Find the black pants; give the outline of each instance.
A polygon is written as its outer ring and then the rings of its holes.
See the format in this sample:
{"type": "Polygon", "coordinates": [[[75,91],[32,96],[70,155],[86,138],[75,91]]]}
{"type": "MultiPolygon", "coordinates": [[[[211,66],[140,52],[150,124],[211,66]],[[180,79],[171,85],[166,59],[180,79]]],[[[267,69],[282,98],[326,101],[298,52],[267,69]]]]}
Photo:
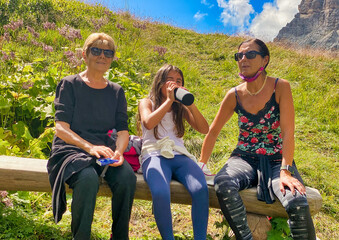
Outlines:
{"type": "MultiPolygon", "coordinates": [[[[235,235],[237,240],[244,239],[253,239],[252,235],[247,223],[246,210],[241,198],[238,192],[244,189],[256,186],[258,182],[257,177],[257,167],[259,163],[258,161],[247,157],[232,156],[218,173],[215,178],[215,188],[221,209],[224,215],[235,235]]],[[[282,204],[289,216],[289,224],[293,238],[294,239],[307,239],[311,240],[316,239],[315,232],[306,197],[302,195],[297,191],[295,197],[287,187],[285,196],[282,195],[279,185],[280,181],[280,171],[281,161],[272,162],[271,161],[272,173],[272,183],[273,191],[282,204]]],[[[294,177],[303,183],[301,178],[294,164],[295,170],[294,177]]]]}
{"type": "MultiPolygon", "coordinates": [[[[93,165],[82,170],[73,176],[71,178],[68,182],[73,191],[71,210],[72,214],[72,220],[71,227],[74,240],[89,240],[91,235],[91,226],[93,218],[97,193],[99,189],[99,176],[97,171],[93,165]]],[[[113,239],[120,240],[128,239],[129,225],[130,216],[133,202],[136,183],[136,177],[130,165],[125,161],[123,165],[118,167],[109,167],[105,175],[105,178],[113,194],[112,199],[112,217],[113,221],[112,228],[113,239]]]]}

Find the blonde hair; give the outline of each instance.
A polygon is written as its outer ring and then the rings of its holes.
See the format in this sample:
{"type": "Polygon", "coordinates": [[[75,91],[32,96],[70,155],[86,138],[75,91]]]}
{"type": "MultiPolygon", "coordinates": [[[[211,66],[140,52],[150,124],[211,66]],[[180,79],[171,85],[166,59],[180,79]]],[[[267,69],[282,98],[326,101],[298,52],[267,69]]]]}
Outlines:
{"type": "Polygon", "coordinates": [[[92,46],[96,46],[102,44],[107,45],[110,49],[114,51],[114,55],[115,57],[116,50],[116,46],[114,41],[112,37],[105,33],[93,33],[89,35],[86,40],[83,47],[83,52],[85,52],[87,57],[89,55],[90,49],[92,46]]]}

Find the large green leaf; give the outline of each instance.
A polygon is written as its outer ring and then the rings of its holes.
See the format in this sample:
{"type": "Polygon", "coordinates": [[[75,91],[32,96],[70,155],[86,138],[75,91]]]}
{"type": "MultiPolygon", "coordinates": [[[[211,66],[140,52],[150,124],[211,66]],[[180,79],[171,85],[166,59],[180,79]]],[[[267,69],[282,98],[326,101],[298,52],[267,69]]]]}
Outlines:
{"type": "Polygon", "coordinates": [[[7,109],[11,107],[12,105],[10,99],[7,99],[2,96],[0,96],[0,110],[5,109],[7,109]]]}

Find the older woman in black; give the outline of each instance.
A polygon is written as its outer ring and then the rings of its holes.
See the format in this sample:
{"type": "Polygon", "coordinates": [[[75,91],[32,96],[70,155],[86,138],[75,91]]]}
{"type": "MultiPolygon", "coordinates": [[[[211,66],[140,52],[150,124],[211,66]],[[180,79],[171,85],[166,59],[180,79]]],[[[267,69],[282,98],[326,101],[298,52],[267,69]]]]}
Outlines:
{"type": "Polygon", "coordinates": [[[49,179],[53,190],[53,211],[56,222],[60,221],[66,209],[65,182],[73,189],[72,201],[72,221],[71,226],[73,239],[90,239],[92,223],[97,193],[99,188],[99,175],[103,174],[113,194],[112,201],[112,239],[128,239],[129,222],[136,184],[136,178],[131,166],[123,159],[123,153],[128,144],[129,137],[127,119],[127,104],[123,89],[118,84],[111,82],[104,78],[105,73],[112,63],[116,48],[113,40],[109,35],[102,33],[93,33],[86,39],[83,49],[83,57],[87,66],[86,70],[76,75],[66,77],[60,81],[56,90],[55,107],[55,112],[56,131],[48,166],[49,179]],[[111,158],[119,161],[113,163],[103,172],[104,168],[96,164],[97,158],[111,158]],[[117,137],[116,142],[106,134],[110,129],[117,129],[117,137]]]}
{"type": "Polygon", "coordinates": [[[247,223],[245,208],[238,191],[257,185],[258,199],[269,204],[275,200],[275,196],[280,200],[289,216],[289,223],[293,239],[315,239],[315,232],[307,201],[305,188],[293,160],[294,148],[294,110],[291,89],[287,80],[271,77],[265,71],[270,59],[269,51],[265,43],[258,39],[251,39],[241,43],[235,56],[240,71],[239,76],[245,81],[228,91],[203,143],[200,161],[206,164],[211,154],[218,135],[225,124],[236,111],[238,115],[239,134],[237,146],[224,166],[215,177],[215,188],[221,208],[237,239],[253,239],[247,223]]]}

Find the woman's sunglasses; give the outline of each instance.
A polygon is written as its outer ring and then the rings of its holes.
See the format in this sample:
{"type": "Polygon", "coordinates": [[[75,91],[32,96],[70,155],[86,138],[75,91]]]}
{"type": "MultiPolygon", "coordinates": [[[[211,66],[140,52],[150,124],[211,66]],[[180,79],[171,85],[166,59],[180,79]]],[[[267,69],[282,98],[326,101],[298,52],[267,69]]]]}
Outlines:
{"type": "Polygon", "coordinates": [[[249,51],[245,53],[239,52],[241,53],[235,53],[234,57],[236,61],[240,61],[243,57],[245,55],[247,59],[253,59],[257,56],[255,55],[262,55],[260,56],[264,57],[264,54],[260,52],[256,51],[249,51]]]}
{"type": "Polygon", "coordinates": [[[91,49],[90,47],[91,54],[95,56],[100,56],[103,50],[104,54],[104,56],[107,58],[113,58],[114,54],[114,51],[112,50],[105,49],[101,49],[96,47],[92,47],[91,49]]]}

